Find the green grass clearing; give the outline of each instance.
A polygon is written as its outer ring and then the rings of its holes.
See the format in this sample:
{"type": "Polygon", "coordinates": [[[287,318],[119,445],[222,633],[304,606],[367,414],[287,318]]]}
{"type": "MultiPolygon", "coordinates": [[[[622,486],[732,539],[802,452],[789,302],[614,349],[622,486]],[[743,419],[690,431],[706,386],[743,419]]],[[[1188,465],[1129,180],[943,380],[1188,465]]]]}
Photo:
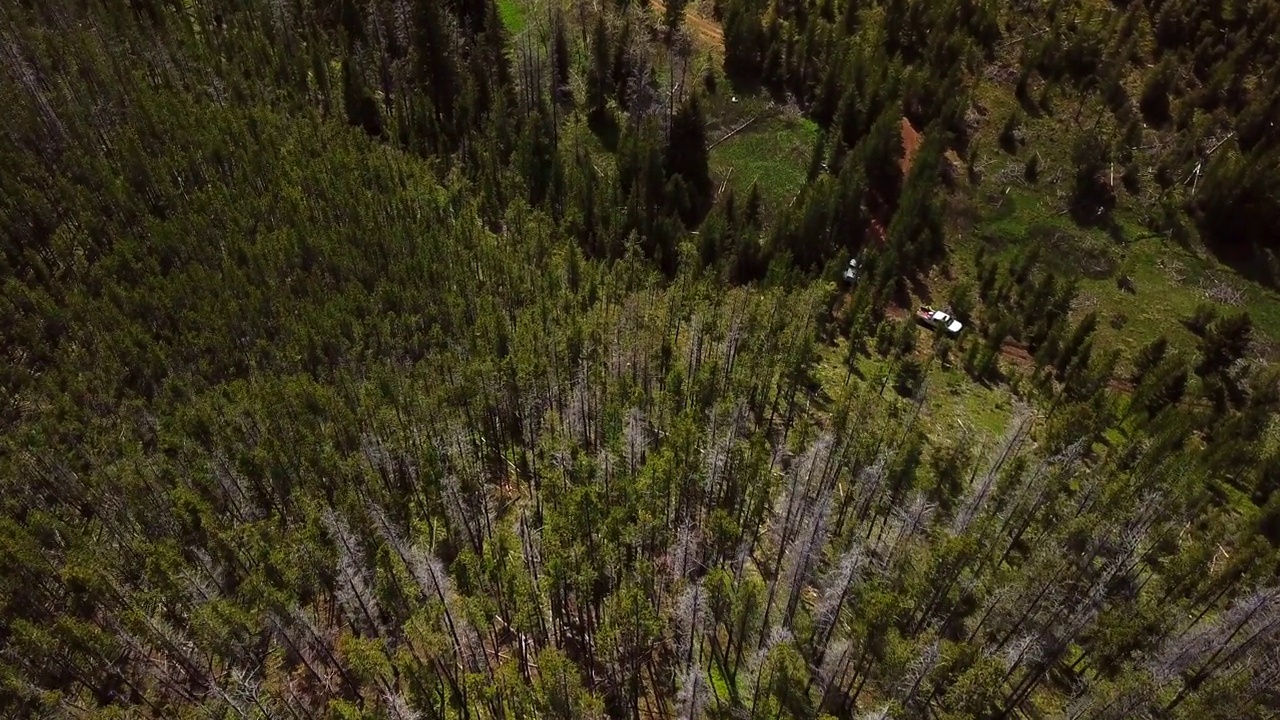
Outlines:
{"type": "Polygon", "coordinates": [[[974,382],[959,366],[948,369],[939,368],[935,363],[928,377],[926,389],[927,399],[925,408],[926,420],[932,437],[951,437],[971,435],[975,442],[995,441],[1002,436],[1012,416],[1015,397],[1006,385],[989,386],[974,382]]]}
{"type": "MultiPolygon", "coordinates": [[[[722,182],[727,179],[730,186],[738,193],[746,193],[754,181],[768,207],[775,212],[788,205],[804,185],[812,151],[818,136],[818,127],[809,119],[785,116],[761,117],[761,119],[711,150],[710,159],[713,175],[722,182]]],[[[735,125],[725,130],[723,134],[710,136],[712,141],[728,133],[735,125]]]]}
{"type": "Polygon", "coordinates": [[[963,279],[976,282],[973,259],[980,246],[990,255],[1007,261],[1031,246],[1039,247],[1043,269],[1079,281],[1079,294],[1072,314],[1078,317],[1095,310],[1099,317],[1098,335],[1103,347],[1118,347],[1128,359],[1142,346],[1164,333],[1177,347],[1194,348],[1197,341],[1182,323],[1202,302],[1216,305],[1222,315],[1248,310],[1253,318],[1265,353],[1274,354],[1273,346],[1280,341],[1280,294],[1243,278],[1207,254],[1181,246],[1142,228],[1130,213],[1119,211],[1112,229],[1081,227],[1052,205],[1044,189],[1013,187],[1007,193],[979,190],[978,209],[968,228],[952,237],[951,279],[934,282],[933,297],[945,297],[948,286],[963,279]],[[1234,307],[1211,301],[1205,291],[1222,283],[1241,292],[1244,301],[1234,307]],[[1117,279],[1123,274],[1132,278],[1132,293],[1121,288],[1117,279]]]}
{"type": "MultiPolygon", "coordinates": [[[[921,329],[917,357],[927,364],[928,372],[925,388],[926,398],[922,416],[923,427],[932,441],[941,442],[968,435],[976,445],[996,440],[1003,434],[1013,413],[1015,397],[1007,385],[988,386],[975,382],[958,366],[943,368],[935,361],[928,361],[931,346],[929,336],[921,329]]],[[[823,347],[816,378],[829,397],[839,397],[847,383],[864,383],[876,392],[883,386],[882,396],[900,411],[906,411],[911,402],[899,396],[894,388],[894,368],[892,358],[883,358],[874,352],[869,355],[858,355],[855,362],[856,372],[851,375],[844,364],[848,345],[843,337],[835,345],[823,347]]]]}
{"type": "MultiPolygon", "coordinates": [[[[1050,271],[1080,279],[1080,298],[1074,314],[1097,310],[1100,319],[1099,338],[1105,347],[1119,347],[1126,356],[1162,333],[1179,345],[1194,346],[1196,340],[1180,323],[1202,303],[1215,304],[1223,315],[1248,309],[1254,321],[1263,354],[1274,358],[1280,345],[1280,293],[1244,278],[1193,242],[1188,248],[1150,232],[1139,219],[1149,212],[1159,191],[1150,173],[1156,156],[1137,151],[1133,158],[1142,175],[1135,193],[1129,192],[1121,181],[1122,168],[1117,161],[1113,169],[1118,203],[1112,230],[1080,227],[1064,212],[1070,201],[1073,170],[1072,152],[1077,138],[1084,133],[1101,133],[1110,138],[1120,134],[1096,93],[1082,99],[1078,91],[1059,85],[1051,93],[1052,112],[1024,106],[1001,80],[981,79],[974,90],[974,100],[982,119],[974,138],[982,180],[962,190],[970,218],[953,232],[953,272],[960,277],[972,277],[972,254],[981,243],[1007,257],[1036,243],[1050,271]],[[1013,154],[1001,148],[999,134],[1013,112],[1019,113],[1023,145],[1013,154]],[[1223,285],[1241,292],[1242,302],[1228,306],[1208,299],[1206,290],[1223,285]],[[1027,183],[1021,175],[1027,159],[1034,154],[1040,156],[1039,182],[1027,183]],[[1116,276],[1126,273],[1133,281],[1135,293],[1120,290],[1116,276]]],[[[1044,82],[1033,75],[1030,96],[1038,101],[1044,82]]],[[[1136,75],[1129,79],[1132,91],[1141,85],[1136,75]]],[[[1146,141],[1155,138],[1156,130],[1145,129],[1146,141]]],[[[1012,53],[1006,60],[1013,65],[1017,59],[1012,53]]]]}
{"type": "Polygon", "coordinates": [[[524,8],[520,0],[498,0],[498,14],[503,25],[509,33],[520,33],[526,26],[527,21],[524,8]]]}

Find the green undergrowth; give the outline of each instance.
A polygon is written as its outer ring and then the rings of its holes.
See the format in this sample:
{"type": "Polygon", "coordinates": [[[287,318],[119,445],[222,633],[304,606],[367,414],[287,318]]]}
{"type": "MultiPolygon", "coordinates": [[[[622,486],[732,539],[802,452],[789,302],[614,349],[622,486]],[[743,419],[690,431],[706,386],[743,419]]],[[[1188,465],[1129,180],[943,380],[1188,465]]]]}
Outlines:
{"type": "MultiPolygon", "coordinates": [[[[812,151],[818,136],[818,127],[809,119],[778,114],[760,119],[712,149],[710,155],[712,173],[721,183],[727,181],[737,194],[745,194],[754,182],[768,207],[776,212],[789,204],[804,185],[812,151]]],[[[712,134],[708,139],[714,142],[738,126],[730,125],[720,135],[712,134]]]]}
{"type": "MultiPolygon", "coordinates": [[[[1080,296],[1073,310],[1077,317],[1094,309],[1099,315],[1099,337],[1106,347],[1119,347],[1126,358],[1162,333],[1179,346],[1195,347],[1195,339],[1182,323],[1202,303],[1216,305],[1220,313],[1251,312],[1263,355],[1273,356],[1280,345],[1280,293],[1249,280],[1209,255],[1193,237],[1185,246],[1146,228],[1140,218],[1150,213],[1158,190],[1150,174],[1156,156],[1140,151],[1133,156],[1142,177],[1133,193],[1122,184],[1120,164],[1111,166],[1118,204],[1110,220],[1082,227],[1067,212],[1071,200],[1074,144],[1083,133],[1118,133],[1096,92],[1082,99],[1078,92],[1060,85],[1049,92],[1046,109],[1042,81],[1035,78],[1026,101],[1013,96],[1008,83],[984,79],[974,89],[974,106],[981,119],[973,141],[979,183],[966,186],[958,203],[964,217],[951,217],[951,276],[972,279],[974,254],[980,246],[1006,260],[1033,247],[1040,251],[1042,267],[1061,276],[1079,280],[1080,296]],[[1021,143],[1011,147],[999,139],[1007,119],[1016,112],[1021,143]],[[1240,301],[1224,305],[1208,295],[1212,288],[1238,290],[1240,301]],[[1040,163],[1034,182],[1024,176],[1027,161],[1034,155],[1040,163]],[[1121,287],[1122,276],[1132,281],[1127,289],[1121,287]]],[[[1016,65],[1016,48],[1009,48],[1005,64],[1016,65]]],[[[1127,84],[1132,95],[1137,87],[1132,77],[1127,84]]],[[[1155,136],[1148,128],[1146,141],[1155,136]]]]}
{"type": "Polygon", "coordinates": [[[525,29],[527,22],[526,18],[524,0],[498,0],[498,13],[503,25],[509,33],[518,33],[525,29]]]}
{"type": "MultiPolygon", "coordinates": [[[[1003,434],[1012,415],[1015,397],[1008,385],[987,385],[974,382],[959,365],[944,367],[938,362],[928,360],[929,339],[922,330],[917,358],[926,365],[927,375],[924,387],[925,400],[921,416],[922,425],[932,442],[944,442],[959,437],[966,437],[977,445],[993,441],[1003,434]]],[[[828,397],[839,397],[848,383],[860,383],[889,401],[895,412],[904,413],[910,411],[911,401],[898,395],[895,389],[896,370],[893,359],[882,357],[875,353],[857,355],[852,374],[845,364],[848,345],[844,338],[822,349],[817,375],[819,383],[828,397]]]]}
{"type": "Polygon", "coordinates": [[[995,440],[1004,432],[1012,415],[1015,397],[1007,386],[981,384],[973,381],[959,366],[945,369],[935,366],[928,377],[926,413],[929,423],[939,435],[971,436],[977,441],[995,440]]]}
{"type": "Polygon", "coordinates": [[[1028,250],[1038,251],[1041,268],[1078,283],[1079,293],[1072,313],[1079,316],[1094,310],[1099,315],[1099,336],[1107,347],[1118,347],[1128,359],[1143,345],[1163,334],[1178,346],[1194,349],[1196,340],[1183,323],[1203,303],[1213,304],[1223,315],[1248,309],[1255,322],[1265,354],[1274,352],[1269,346],[1280,340],[1280,294],[1245,279],[1211,257],[1144,229],[1129,213],[1118,212],[1112,222],[1100,227],[1081,227],[1034,189],[1017,188],[1006,192],[979,192],[970,228],[953,236],[950,264],[953,280],[974,280],[974,258],[979,249],[1007,263],[1028,250]],[[1209,298],[1209,290],[1222,286],[1240,292],[1240,303],[1224,304],[1209,298]]]}

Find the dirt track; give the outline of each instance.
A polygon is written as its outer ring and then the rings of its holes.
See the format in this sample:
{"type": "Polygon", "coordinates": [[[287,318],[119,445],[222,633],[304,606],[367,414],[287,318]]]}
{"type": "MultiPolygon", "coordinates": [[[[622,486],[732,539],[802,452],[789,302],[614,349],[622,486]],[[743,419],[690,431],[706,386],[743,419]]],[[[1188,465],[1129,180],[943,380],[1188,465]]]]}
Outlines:
{"type": "MultiPolygon", "coordinates": [[[[715,21],[696,12],[691,3],[685,10],[685,18],[686,26],[699,44],[713,49],[720,53],[724,53],[724,36],[722,28],[715,21]]],[[[661,0],[652,0],[652,6],[655,12],[661,17],[665,15],[666,10],[665,3],[661,0]]]]}
{"type": "Polygon", "coordinates": [[[904,177],[908,174],[912,166],[913,160],[921,141],[921,135],[915,129],[907,118],[903,117],[901,121],[901,134],[903,146],[903,156],[901,160],[901,167],[904,177]]]}

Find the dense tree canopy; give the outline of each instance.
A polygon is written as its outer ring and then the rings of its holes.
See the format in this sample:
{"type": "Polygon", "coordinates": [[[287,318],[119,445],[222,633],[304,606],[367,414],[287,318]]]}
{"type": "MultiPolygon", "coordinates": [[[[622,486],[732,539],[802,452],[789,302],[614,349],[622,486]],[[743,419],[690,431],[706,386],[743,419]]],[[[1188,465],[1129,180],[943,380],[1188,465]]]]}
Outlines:
{"type": "MultiPolygon", "coordinates": [[[[1218,146],[1170,148],[1171,168],[1198,178],[1186,205],[1209,239],[1263,253],[1276,245],[1276,81],[1256,81],[1278,58],[1276,3],[1133,2],[1101,18],[1077,2],[725,0],[720,6],[728,77],[791,101],[819,126],[808,182],[787,206],[733,188],[711,170],[711,88],[684,44],[679,3],[663,18],[633,3],[558,4],[520,33],[493,0],[58,1],[0,6],[0,353],[0,709],[5,717],[306,718],[883,717],[1268,718],[1280,709],[1280,463],[1272,429],[1278,376],[1249,350],[1257,331],[1245,312],[1192,318],[1198,348],[1147,343],[1123,374],[1092,313],[1072,312],[1078,289],[1029,254],[980,258],[950,303],[972,326],[961,338],[927,337],[889,312],[892,295],[947,258],[946,166],[970,141],[966,121],[973,76],[1032,19],[1024,72],[1083,88],[1146,43],[1163,56],[1139,85],[1138,113],[1177,127],[1185,107],[1213,108],[1218,146]],[[1017,404],[1002,431],[940,438],[925,423],[940,365],[983,383],[1014,385],[1017,404]],[[827,281],[856,252],[863,262],[851,289],[827,281]],[[883,377],[864,376],[857,359],[876,354],[883,377]],[[908,159],[903,126],[925,133],[908,159]],[[1023,366],[1001,362],[1011,343],[1023,366]]],[[[1080,146],[1077,189],[1097,206],[1101,161],[1120,149],[1101,134],[1080,146]]]]}

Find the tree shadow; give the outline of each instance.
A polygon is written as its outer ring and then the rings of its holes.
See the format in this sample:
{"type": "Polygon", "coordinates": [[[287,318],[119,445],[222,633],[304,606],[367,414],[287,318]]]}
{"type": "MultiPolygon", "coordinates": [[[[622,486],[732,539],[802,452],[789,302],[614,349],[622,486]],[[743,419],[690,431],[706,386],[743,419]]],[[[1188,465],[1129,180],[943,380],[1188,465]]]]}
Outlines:
{"type": "Polygon", "coordinates": [[[1215,258],[1243,278],[1262,285],[1274,288],[1280,285],[1280,269],[1277,265],[1274,246],[1264,240],[1269,233],[1256,222],[1251,222],[1238,214],[1234,216],[1221,212],[1210,215],[1196,209],[1191,218],[1203,241],[1205,249],[1215,258]]]}
{"type": "Polygon", "coordinates": [[[893,284],[890,294],[890,299],[893,304],[910,311],[916,306],[916,299],[925,304],[932,304],[933,300],[932,292],[928,285],[920,275],[912,275],[907,277],[901,277],[893,284]]]}
{"type": "Polygon", "coordinates": [[[1076,226],[1083,229],[1100,230],[1106,233],[1110,239],[1120,245],[1126,245],[1134,239],[1128,234],[1123,226],[1117,221],[1114,211],[1114,206],[1087,201],[1080,201],[1071,207],[1069,215],[1076,226]]]}
{"type": "Polygon", "coordinates": [[[1109,237],[1119,245],[1126,245],[1135,240],[1126,231],[1122,225],[1115,220],[1114,216],[1108,214],[1104,223],[1103,228],[1107,233],[1109,237]]]}
{"type": "Polygon", "coordinates": [[[590,113],[588,117],[588,127],[606,149],[612,153],[617,151],[620,139],[621,128],[613,112],[606,111],[602,113],[590,113]]]}
{"type": "Polygon", "coordinates": [[[848,367],[848,371],[851,376],[855,377],[864,382],[867,380],[867,376],[855,362],[853,365],[848,367]]]}
{"type": "Polygon", "coordinates": [[[738,72],[732,72],[727,69],[725,76],[733,94],[740,96],[750,96],[762,94],[765,90],[762,78],[757,74],[749,74],[738,72]]]}
{"type": "Polygon", "coordinates": [[[890,295],[891,302],[896,306],[910,310],[913,304],[911,294],[911,282],[904,278],[900,278],[898,282],[894,282],[892,288],[890,295]]]}
{"type": "Polygon", "coordinates": [[[933,299],[932,293],[927,283],[919,276],[912,276],[909,281],[911,292],[922,301],[927,304],[933,304],[933,299]]]}
{"type": "Polygon", "coordinates": [[[1044,110],[1032,95],[1029,89],[1022,92],[1015,92],[1015,96],[1020,106],[1028,117],[1039,118],[1044,114],[1044,110]]]}
{"type": "Polygon", "coordinates": [[[1274,288],[1278,286],[1277,280],[1272,271],[1271,262],[1263,250],[1251,244],[1234,242],[1223,239],[1212,233],[1201,229],[1202,236],[1205,240],[1204,247],[1214,258],[1242,278],[1266,287],[1274,288]]]}
{"type": "Polygon", "coordinates": [[[1108,224],[1114,224],[1111,208],[1088,197],[1077,197],[1070,208],[1068,213],[1075,225],[1082,228],[1099,229],[1105,229],[1108,224]]]}

